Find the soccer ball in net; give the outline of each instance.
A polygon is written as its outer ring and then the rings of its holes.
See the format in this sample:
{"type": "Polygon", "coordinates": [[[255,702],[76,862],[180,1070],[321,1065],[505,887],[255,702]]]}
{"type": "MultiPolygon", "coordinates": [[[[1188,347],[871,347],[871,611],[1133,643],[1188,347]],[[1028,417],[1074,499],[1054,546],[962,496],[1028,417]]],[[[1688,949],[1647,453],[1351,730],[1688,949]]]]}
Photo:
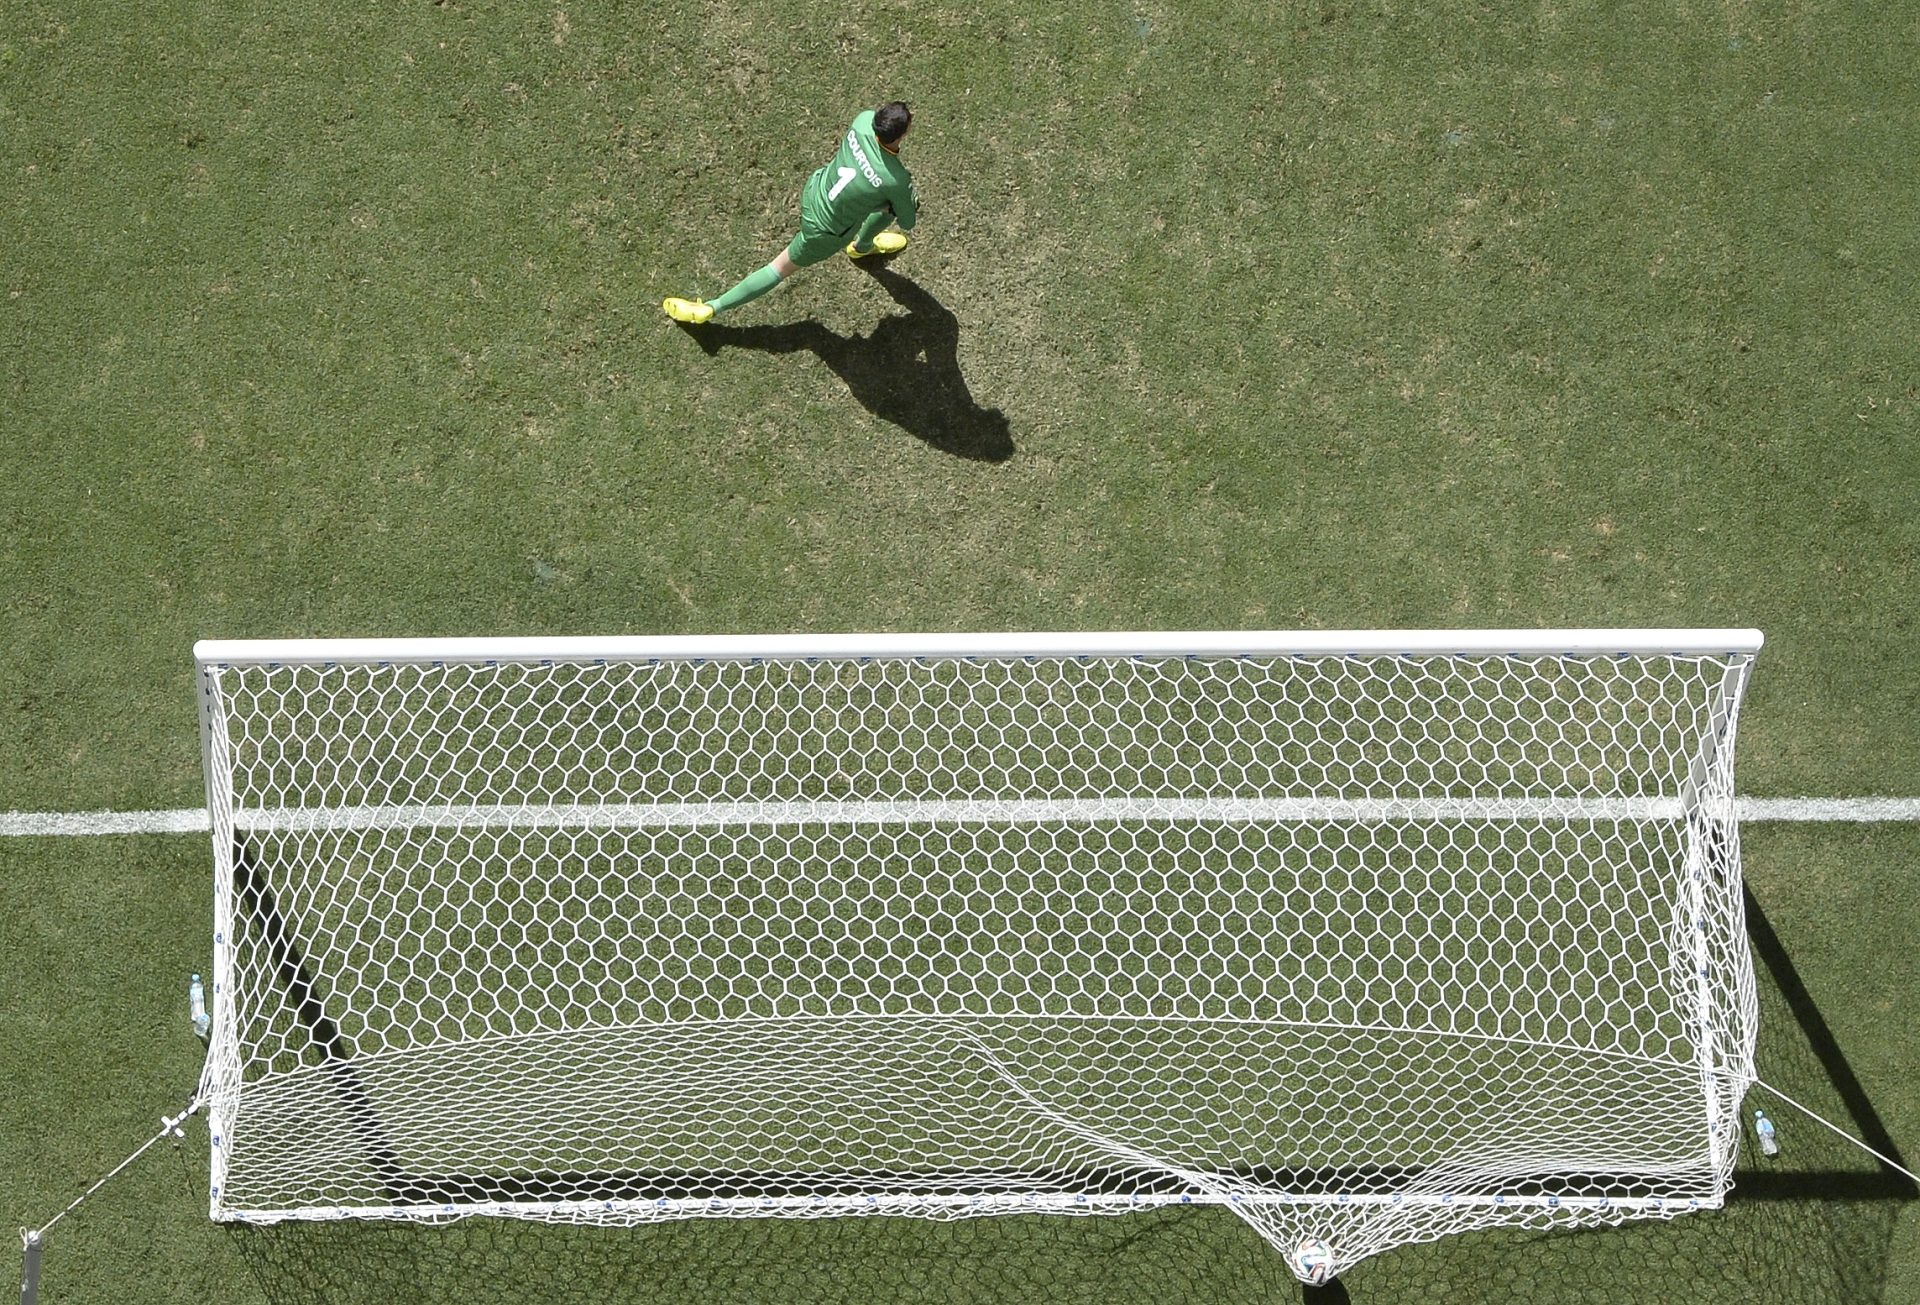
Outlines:
{"type": "Polygon", "coordinates": [[[1333,1253],[1326,1243],[1317,1239],[1310,1238],[1302,1241],[1295,1249],[1291,1258],[1293,1270],[1302,1282],[1311,1285],[1323,1285],[1333,1278],[1336,1267],[1333,1253]]]}

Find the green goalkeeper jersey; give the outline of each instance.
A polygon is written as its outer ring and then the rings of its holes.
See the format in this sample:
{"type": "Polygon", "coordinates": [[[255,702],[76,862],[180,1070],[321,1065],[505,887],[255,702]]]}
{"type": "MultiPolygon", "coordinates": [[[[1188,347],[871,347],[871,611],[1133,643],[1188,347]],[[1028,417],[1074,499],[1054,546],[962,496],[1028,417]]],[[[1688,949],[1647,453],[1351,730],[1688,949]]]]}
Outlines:
{"type": "Polygon", "coordinates": [[[917,218],[917,196],[909,172],[896,156],[881,147],[873,132],[873,111],[859,113],[843,136],[833,160],[810,176],[801,196],[802,217],[807,223],[828,232],[849,234],[875,212],[889,207],[901,229],[911,229],[917,218]]]}

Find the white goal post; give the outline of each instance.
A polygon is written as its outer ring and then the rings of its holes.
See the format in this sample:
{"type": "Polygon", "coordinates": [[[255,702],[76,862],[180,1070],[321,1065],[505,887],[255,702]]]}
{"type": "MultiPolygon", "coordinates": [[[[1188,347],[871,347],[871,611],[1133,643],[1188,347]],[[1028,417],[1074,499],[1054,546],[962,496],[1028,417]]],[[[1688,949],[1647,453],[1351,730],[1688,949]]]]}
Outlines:
{"type": "Polygon", "coordinates": [[[1757,1019],[1731,793],[1738,708],[1761,635],[1748,629],[1397,632],[858,635],[555,639],[220,641],[196,645],[215,873],[212,1040],[201,1087],[213,1135],[212,1216],[232,1220],[504,1217],[616,1224],[694,1217],[1110,1213],[1185,1202],[1227,1205],[1285,1253],[1319,1241],[1340,1270],[1380,1250],[1471,1228],[1590,1226],[1719,1206],[1730,1185],[1757,1019]]]}

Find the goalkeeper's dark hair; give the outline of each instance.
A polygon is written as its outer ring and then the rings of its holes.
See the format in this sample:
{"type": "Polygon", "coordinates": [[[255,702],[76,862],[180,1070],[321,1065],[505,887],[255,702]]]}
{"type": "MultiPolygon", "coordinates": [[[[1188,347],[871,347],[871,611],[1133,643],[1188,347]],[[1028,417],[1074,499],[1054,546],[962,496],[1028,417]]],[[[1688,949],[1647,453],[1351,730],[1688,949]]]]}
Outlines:
{"type": "Polygon", "coordinates": [[[910,126],[912,115],[908,105],[898,100],[879,106],[874,112],[873,128],[876,139],[882,144],[891,145],[898,141],[910,126]]]}

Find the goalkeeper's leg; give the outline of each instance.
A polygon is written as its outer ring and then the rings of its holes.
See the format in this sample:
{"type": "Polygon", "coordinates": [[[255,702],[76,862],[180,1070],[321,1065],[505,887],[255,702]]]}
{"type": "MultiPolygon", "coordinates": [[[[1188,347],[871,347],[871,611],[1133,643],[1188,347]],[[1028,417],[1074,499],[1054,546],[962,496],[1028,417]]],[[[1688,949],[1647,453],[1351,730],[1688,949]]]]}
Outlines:
{"type": "Polygon", "coordinates": [[[757,298],[771,290],[798,269],[785,250],[781,250],[770,263],[750,274],[724,293],[709,302],[716,315],[757,298]]]}
{"type": "Polygon", "coordinates": [[[886,231],[893,219],[892,211],[883,208],[870,215],[858,230],[853,241],[846,248],[847,255],[856,259],[877,254],[894,254],[905,248],[909,240],[904,234],[886,231]]]}
{"type": "Polygon", "coordinates": [[[839,252],[845,239],[846,232],[824,232],[803,220],[800,232],[768,265],[750,274],[720,296],[705,303],[677,298],[663,300],[663,310],[676,321],[697,324],[763,295],[802,268],[821,261],[839,252]]]}
{"type": "Polygon", "coordinates": [[[677,321],[689,324],[704,323],[719,313],[753,300],[768,292],[799,269],[786,250],[782,250],[769,264],[751,273],[715,299],[704,302],[675,297],[664,299],[662,306],[667,315],[677,321]]]}

